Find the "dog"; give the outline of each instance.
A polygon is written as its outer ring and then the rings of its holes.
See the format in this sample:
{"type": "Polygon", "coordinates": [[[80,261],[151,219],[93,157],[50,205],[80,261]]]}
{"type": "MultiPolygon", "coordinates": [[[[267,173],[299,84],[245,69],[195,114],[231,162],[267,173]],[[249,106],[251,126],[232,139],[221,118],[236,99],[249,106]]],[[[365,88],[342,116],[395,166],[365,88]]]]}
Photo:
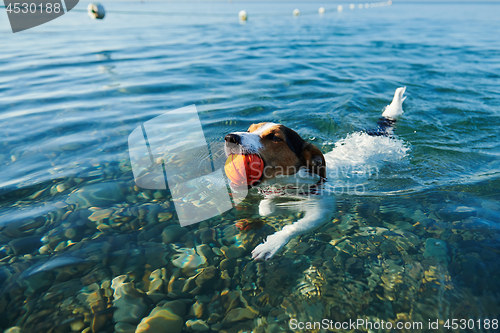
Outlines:
{"type": "MultiPolygon", "coordinates": [[[[285,199],[289,198],[291,202],[279,205],[288,209],[304,212],[303,217],[269,236],[252,251],[252,258],[258,260],[266,260],[271,258],[294,237],[311,231],[332,218],[335,212],[335,202],[334,197],[328,189],[330,180],[327,171],[336,167],[341,161],[339,157],[330,156],[328,165],[325,156],[317,146],[304,140],[297,132],[281,124],[269,122],[261,122],[250,126],[246,132],[235,132],[227,134],[224,138],[226,155],[235,154],[257,154],[264,162],[264,171],[259,182],[252,185],[262,196],[259,206],[259,215],[264,216],[269,216],[277,209],[276,198],[285,199]]],[[[375,129],[363,132],[369,137],[392,137],[395,122],[403,113],[402,104],[406,87],[396,89],[392,102],[384,110],[375,129]]]]}

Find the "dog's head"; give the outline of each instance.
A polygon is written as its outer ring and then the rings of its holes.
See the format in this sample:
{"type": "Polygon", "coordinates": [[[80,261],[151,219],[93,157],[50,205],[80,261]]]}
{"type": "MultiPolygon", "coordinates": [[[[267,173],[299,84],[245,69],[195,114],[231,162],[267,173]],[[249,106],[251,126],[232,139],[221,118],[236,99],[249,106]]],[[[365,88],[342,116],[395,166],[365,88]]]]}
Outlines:
{"type": "Polygon", "coordinates": [[[256,154],[260,156],[264,162],[264,171],[262,180],[271,179],[277,176],[292,175],[304,168],[313,174],[318,175],[323,181],[326,176],[326,165],[324,157],[320,150],[312,144],[305,141],[294,131],[284,125],[266,122],[251,125],[246,132],[233,132],[225,136],[225,149],[226,155],[235,154],[256,154]]]}

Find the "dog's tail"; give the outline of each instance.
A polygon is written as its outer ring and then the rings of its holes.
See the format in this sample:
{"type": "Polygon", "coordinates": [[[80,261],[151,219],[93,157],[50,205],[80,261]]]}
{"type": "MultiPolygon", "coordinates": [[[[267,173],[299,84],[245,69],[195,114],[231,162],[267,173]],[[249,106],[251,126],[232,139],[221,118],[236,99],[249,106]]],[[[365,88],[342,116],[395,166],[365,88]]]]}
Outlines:
{"type": "Polygon", "coordinates": [[[406,87],[401,87],[396,89],[393,99],[390,105],[386,106],[382,114],[382,117],[393,120],[395,120],[400,117],[403,113],[402,105],[407,96],[403,97],[403,95],[406,91],[406,87]]]}
{"type": "Polygon", "coordinates": [[[366,131],[368,135],[375,136],[388,136],[392,135],[393,127],[397,120],[403,113],[402,104],[407,97],[402,97],[406,90],[406,87],[401,87],[396,89],[393,99],[390,105],[387,105],[384,110],[380,119],[378,120],[376,129],[366,131]]]}

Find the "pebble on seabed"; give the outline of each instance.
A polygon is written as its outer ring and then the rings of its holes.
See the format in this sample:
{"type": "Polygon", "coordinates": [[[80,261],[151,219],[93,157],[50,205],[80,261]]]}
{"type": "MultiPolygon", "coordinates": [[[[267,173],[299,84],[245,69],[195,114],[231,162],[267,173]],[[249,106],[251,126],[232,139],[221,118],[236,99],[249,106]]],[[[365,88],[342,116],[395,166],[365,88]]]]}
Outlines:
{"type": "Polygon", "coordinates": [[[161,331],[165,332],[180,333],[182,329],[183,325],[183,319],[168,308],[159,307],[155,307],[148,316],[143,318],[137,327],[135,332],[139,333],[161,331]]]}
{"type": "Polygon", "coordinates": [[[103,19],[105,16],[105,10],[101,3],[92,3],[90,4],[89,4],[87,8],[89,16],[94,19],[103,19]]]}

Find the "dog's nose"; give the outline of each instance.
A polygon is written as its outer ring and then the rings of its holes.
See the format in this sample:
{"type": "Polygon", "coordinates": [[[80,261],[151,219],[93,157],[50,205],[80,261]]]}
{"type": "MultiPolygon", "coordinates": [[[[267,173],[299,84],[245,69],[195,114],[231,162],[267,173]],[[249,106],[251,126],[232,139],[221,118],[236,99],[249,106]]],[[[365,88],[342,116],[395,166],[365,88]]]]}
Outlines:
{"type": "Polygon", "coordinates": [[[225,139],[226,142],[236,144],[240,144],[241,142],[241,137],[239,135],[230,133],[231,134],[227,134],[224,139],[225,139]]]}

